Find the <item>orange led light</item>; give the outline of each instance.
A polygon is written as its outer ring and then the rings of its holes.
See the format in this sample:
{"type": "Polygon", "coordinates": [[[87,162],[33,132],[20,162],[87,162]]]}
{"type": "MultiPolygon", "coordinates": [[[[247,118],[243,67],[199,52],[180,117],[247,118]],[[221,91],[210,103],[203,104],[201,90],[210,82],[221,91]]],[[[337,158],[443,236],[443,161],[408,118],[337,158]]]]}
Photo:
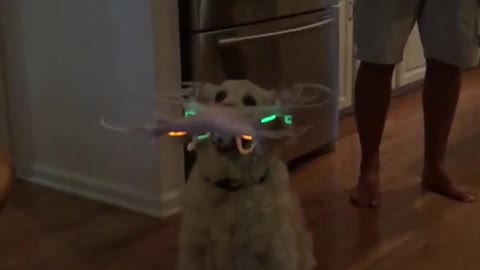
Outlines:
{"type": "Polygon", "coordinates": [[[173,137],[179,137],[184,136],[188,133],[186,132],[181,131],[179,132],[170,132],[169,131],[168,136],[173,137]]]}
{"type": "Polygon", "coordinates": [[[242,137],[241,135],[242,139],[249,140],[249,141],[253,140],[253,137],[248,135],[242,135],[242,137]]]}

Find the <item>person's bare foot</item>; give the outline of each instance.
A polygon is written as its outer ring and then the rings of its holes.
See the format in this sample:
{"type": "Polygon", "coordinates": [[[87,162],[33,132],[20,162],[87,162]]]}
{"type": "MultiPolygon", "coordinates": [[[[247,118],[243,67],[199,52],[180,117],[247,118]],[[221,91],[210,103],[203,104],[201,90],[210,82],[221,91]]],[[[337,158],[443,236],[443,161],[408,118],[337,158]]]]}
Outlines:
{"type": "Polygon", "coordinates": [[[446,197],[456,201],[465,202],[472,202],[476,200],[476,197],[471,193],[461,189],[453,183],[448,175],[444,170],[440,169],[433,170],[425,169],[422,176],[422,184],[423,188],[429,191],[446,197]]]}
{"type": "Polygon", "coordinates": [[[360,176],[359,181],[357,185],[351,193],[350,198],[352,204],[358,207],[363,208],[375,208],[379,207],[380,203],[379,182],[379,173],[371,173],[367,175],[360,176]]]}

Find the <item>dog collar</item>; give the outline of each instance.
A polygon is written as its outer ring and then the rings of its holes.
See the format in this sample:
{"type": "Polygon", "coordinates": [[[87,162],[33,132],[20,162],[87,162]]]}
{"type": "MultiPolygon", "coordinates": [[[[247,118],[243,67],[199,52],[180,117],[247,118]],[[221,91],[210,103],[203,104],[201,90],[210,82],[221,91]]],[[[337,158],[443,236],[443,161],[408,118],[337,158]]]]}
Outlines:
{"type": "MultiPolygon", "coordinates": [[[[230,178],[224,178],[219,180],[214,183],[214,186],[225,191],[230,192],[235,192],[240,190],[248,186],[249,185],[243,184],[245,183],[235,184],[236,181],[232,181],[234,180],[230,178]]],[[[266,182],[268,175],[268,169],[267,172],[255,182],[255,185],[260,185],[266,182]]]]}

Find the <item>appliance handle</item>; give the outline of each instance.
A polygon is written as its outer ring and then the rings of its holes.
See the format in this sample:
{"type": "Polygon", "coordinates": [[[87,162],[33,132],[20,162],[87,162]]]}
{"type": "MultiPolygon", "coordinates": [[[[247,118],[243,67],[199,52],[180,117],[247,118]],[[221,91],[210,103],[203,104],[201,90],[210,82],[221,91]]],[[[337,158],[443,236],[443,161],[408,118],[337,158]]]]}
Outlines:
{"type": "Polygon", "coordinates": [[[333,18],[329,18],[318,22],[298,27],[272,32],[254,35],[238,37],[219,39],[218,42],[221,45],[230,45],[241,42],[246,41],[259,39],[277,36],[295,33],[301,32],[315,28],[320,27],[333,22],[333,18]]]}

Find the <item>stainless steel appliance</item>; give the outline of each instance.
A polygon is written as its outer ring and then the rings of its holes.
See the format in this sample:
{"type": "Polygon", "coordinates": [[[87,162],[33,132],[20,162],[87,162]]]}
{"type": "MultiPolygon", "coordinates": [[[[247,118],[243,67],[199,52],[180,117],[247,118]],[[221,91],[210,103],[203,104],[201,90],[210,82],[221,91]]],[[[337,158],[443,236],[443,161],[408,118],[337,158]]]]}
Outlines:
{"type": "Polygon", "coordinates": [[[338,121],[338,72],[339,68],[338,19],[337,2],[332,0],[300,0],[296,1],[286,0],[179,0],[181,14],[183,63],[183,79],[216,83],[220,83],[227,79],[247,79],[266,89],[279,89],[295,83],[321,83],[334,90],[330,102],[321,108],[293,111],[294,124],[314,124],[313,128],[299,139],[297,143],[289,147],[285,153],[287,159],[292,160],[319,149],[333,146],[337,135],[338,121]]]}

